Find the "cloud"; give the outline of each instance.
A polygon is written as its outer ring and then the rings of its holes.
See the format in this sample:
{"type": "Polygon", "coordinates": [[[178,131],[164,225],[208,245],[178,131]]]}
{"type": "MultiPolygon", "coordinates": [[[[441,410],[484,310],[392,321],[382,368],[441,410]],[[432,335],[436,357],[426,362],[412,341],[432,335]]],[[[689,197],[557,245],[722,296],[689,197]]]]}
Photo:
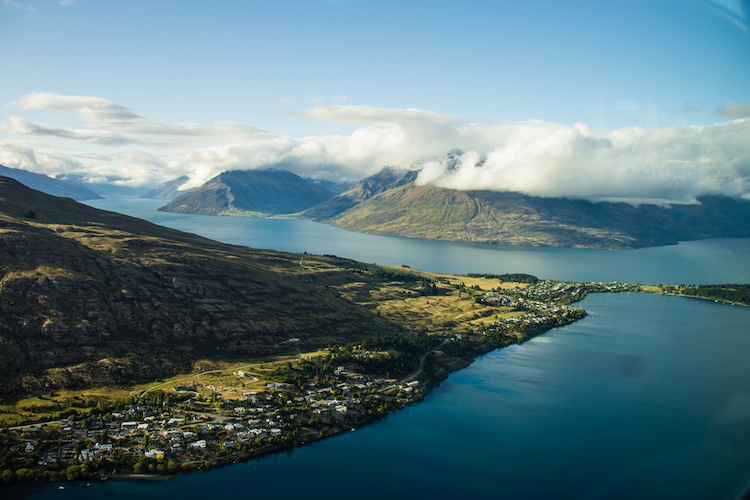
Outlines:
{"type": "Polygon", "coordinates": [[[703,193],[750,197],[750,121],[740,117],[750,114],[746,105],[727,104],[722,114],[735,120],[702,127],[672,127],[648,131],[638,128],[599,130],[580,124],[567,125],[542,121],[516,121],[476,122],[419,109],[403,109],[353,105],[319,106],[292,113],[307,119],[349,125],[351,133],[294,137],[271,134],[250,125],[234,122],[195,123],[161,122],[139,115],[128,107],[100,97],[34,93],[21,97],[11,105],[23,112],[32,110],[75,114],[84,124],[80,127],[32,121],[22,116],[9,115],[1,129],[17,139],[0,143],[0,160],[5,164],[56,175],[63,173],[85,174],[93,178],[120,178],[133,185],[151,185],[187,174],[193,187],[228,169],[251,169],[275,166],[309,177],[355,181],[378,172],[383,167],[422,168],[417,182],[458,189],[483,189],[520,192],[542,196],[563,196],[600,200],[690,202],[703,193]],[[446,157],[446,153],[456,147],[464,152],[446,157]]]}
{"type": "Polygon", "coordinates": [[[33,136],[52,139],[68,139],[104,145],[122,145],[131,144],[135,142],[126,136],[103,131],[87,130],[74,130],[69,128],[35,122],[28,121],[13,115],[9,115],[7,125],[0,127],[4,130],[14,135],[28,137],[33,136]]]}
{"type": "Polygon", "coordinates": [[[570,126],[543,122],[518,124],[497,137],[498,146],[486,152],[469,151],[450,162],[446,158],[426,163],[416,183],[465,190],[480,190],[513,191],[546,197],[561,196],[594,200],[619,200],[633,203],[650,202],[664,203],[675,202],[690,203],[703,194],[722,194],[735,197],[748,197],[750,193],[750,148],[747,143],[750,132],[750,121],[735,121],[704,127],[671,127],[650,132],[637,128],[620,129],[612,131],[593,131],[582,125],[570,126]]]}
{"type": "Polygon", "coordinates": [[[211,138],[265,133],[263,130],[237,122],[217,122],[212,124],[176,123],[154,121],[136,114],[129,108],[109,100],[98,97],[65,95],[50,93],[34,92],[25,95],[9,105],[25,110],[70,111],[81,117],[88,126],[136,134],[178,136],[211,138]]]}
{"type": "Polygon", "coordinates": [[[33,171],[38,171],[40,166],[33,148],[21,143],[13,141],[0,141],[0,165],[16,168],[20,168],[33,171]]]}
{"type": "Polygon", "coordinates": [[[717,115],[725,117],[732,119],[743,118],[750,118],[750,104],[741,104],[729,103],[718,110],[717,115]]]}
{"type": "Polygon", "coordinates": [[[36,10],[35,8],[27,3],[16,0],[1,0],[0,5],[3,7],[15,10],[29,12],[35,12],[36,10]]]}

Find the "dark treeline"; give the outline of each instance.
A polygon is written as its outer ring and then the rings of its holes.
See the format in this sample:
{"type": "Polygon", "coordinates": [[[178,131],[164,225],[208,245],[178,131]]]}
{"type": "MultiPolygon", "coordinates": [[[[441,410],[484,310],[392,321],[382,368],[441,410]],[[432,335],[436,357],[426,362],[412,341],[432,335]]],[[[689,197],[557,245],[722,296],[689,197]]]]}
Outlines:
{"type": "Polygon", "coordinates": [[[675,293],[695,297],[718,300],[742,304],[746,305],[750,305],[750,285],[746,284],[716,284],[714,285],[694,285],[664,286],[663,290],[668,293],[675,293]]]}

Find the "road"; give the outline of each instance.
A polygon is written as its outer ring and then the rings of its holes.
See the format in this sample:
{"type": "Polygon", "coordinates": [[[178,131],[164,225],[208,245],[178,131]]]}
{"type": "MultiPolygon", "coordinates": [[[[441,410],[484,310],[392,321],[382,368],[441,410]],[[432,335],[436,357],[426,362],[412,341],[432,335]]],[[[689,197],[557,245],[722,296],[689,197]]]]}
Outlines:
{"type": "Polygon", "coordinates": [[[404,382],[410,381],[418,377],[422,372],[424,368],[425,363],[428,356],[441,348],[447,343],[448,339],[444,338],[441,343],[426,353],[421,357],[419,365],[416,371],[403,379],[404,382]]]}

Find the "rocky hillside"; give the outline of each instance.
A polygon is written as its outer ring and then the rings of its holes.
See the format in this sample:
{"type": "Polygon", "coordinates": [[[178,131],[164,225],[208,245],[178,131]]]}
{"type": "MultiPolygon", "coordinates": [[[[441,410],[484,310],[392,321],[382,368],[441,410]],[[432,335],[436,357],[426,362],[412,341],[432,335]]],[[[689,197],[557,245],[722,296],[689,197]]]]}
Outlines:
{"type": "Polygon", "coordinates": [[[335,194],[326,188],[284,170],[260,170],[242,171],[238,170],[225,172],[215,177],[199,187],[179,196],[159,210],[170,212],[212,214],[254,214],[282,214],[297,213],[330,198],[335,194]]]}
{"type": "Polygon", "coordinates": [[[197,359],[225,359],[270,354],[289,347],[283,342],[294,337],[300,349],[360,338],[373,333],[397,331],[401,328],[342,298],[334,286],[371,279],[361,273],[340,268],[340,259],[255,250],[222,244],[118,214],[94,209],[68,199],[54,197],[29,189],[12,179],[0,177],[0,357],[0,397],[46,388],[80,386],[147,380],[189,368],[197,359]]]}
{"type": "Polygon", "coordinates": [[[360,203],[378,194],[414,181],[418,174],[418,170],[402,170],[386,167],[376,174],[357,183],[349,189],[305,211],[303,215],[314,220],[325,222],[331,220],[360,203]]]}
{"type": "Polygon", "coordinates": [[[429,186],[418,186],[405,177],[400,184],[389,186],[370,196],[351,195],[363,184],[304,213],[311,218],[353,231],[419,238],[510,245],[607,248],[634,248],[672,244],[682,241],[720,237],[750,237],[750,202],[723,197],[703,197],[694,205],[675,205],[668,207],[644,204],[637,207],[624,203],[594,203],[582,200],[534,197],[515,193],[483,191],[460,191],[429,186]]]}

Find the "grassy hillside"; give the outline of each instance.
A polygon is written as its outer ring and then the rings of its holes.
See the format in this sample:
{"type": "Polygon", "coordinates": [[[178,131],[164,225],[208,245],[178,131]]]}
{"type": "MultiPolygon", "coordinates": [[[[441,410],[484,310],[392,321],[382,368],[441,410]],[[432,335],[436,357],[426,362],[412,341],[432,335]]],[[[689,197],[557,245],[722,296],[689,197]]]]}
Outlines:
{"type": "Polygon", "coordinates": [[[568,247],[629,248],[673,244],[679,241],[716,237],[750,237],[750,202],[722,197],[703,197],[700,204],[663,207],[652,205],[633,206],[625,203],[594,203],[583,200],[533,197],[520,194],[483,191],[459,191],[409,183],[379,193],[354,205],[327,221],[348,230],[417,238],[513,245],[568,247]]]}
{"type": "Polygon", "coordinates": [[[372,307],[355,304],[340,295],[338,288],[352,282],[376,282],[385,278],[336,258],[304,256],[226,245],[114,213],[97,210],[66,199],[44,195],[7,178],[0,178],[0,356],[4,361],[0,374],[0,390],[6,395],[49,387],[67,387],[150,379],[187,369],[195,359],[224,359],[280,353],[289,338],[298,338],[297,348],[308,348],[353,340],[374,334],[404,330],[399,326],[375,314],[372,307]]]}

